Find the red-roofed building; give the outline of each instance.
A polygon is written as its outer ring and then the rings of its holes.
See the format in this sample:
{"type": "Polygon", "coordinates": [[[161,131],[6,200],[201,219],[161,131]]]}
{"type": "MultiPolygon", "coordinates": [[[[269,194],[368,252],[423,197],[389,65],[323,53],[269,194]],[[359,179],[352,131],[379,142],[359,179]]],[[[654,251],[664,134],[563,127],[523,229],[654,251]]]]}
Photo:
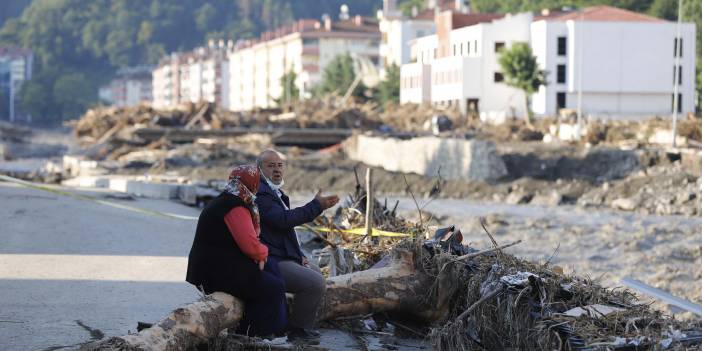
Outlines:
{"type": "Polygon", "coordinates": [[[608,118],[619,118],[657,115],[662,116],[671,116],[674,85],[674,78],[678,79],[679,111],[685,113],[694,111],[695,49],[695,23],[682,23],[681,36],[682,52],[675,53],[677,23],[634,12],[608,6],[595,6],[576,11],[537,18],[531,25],[531,46],[542,68],[549,72],[548,78],[549,84],[532,97],[532,106],[535,113],[542,115],[556,115],[561,108],[576,110],[580,104],[584,116],[608,118]],[[677,56],[679,70],[674,74],[677,56]]]}
{"type": "Polygon", "coordinates": [[[342,20],[334,22],[328,16],[319,21],[307,19],[300,20],[289,26],[262,34],[261,38],[255,41],[239,43],[229,55],[229,108],[234,111],[243,111],[261,108],[272,108],[278,105],[276,100],[280,99],[284,100],[282,81],[284,75],[292,71],[296,76],[295,81],[288,83],[296,86],[302,99],[310,96],[312,87],[320,82],[324,68],[337,56],[348,53],[354,57],[364,74],[364,83],[368,84],[377,83],[379,61],[378,50],[380,35],[377,19],[349,15],[345,13],[342,20]]]}
{"type": "Polygon", "coordinates": [[[544,11],[539,14],[495,15],[457,14],[446,11],[436,14],[436,34],[417,38],[411,42],[411,57],[413,62],[401,67],[401,102],[424,103],[447,106],[459,106],[462,111],[475,110],[483,120],[499,121],[511,116],[518,117],[526,113],[523,92],[506,85],[498,61],[500,51],[516,42],[528,42],[542,69],[546,70],[548,84],[531,96],[531,108],[537,115],[554,116],[562,109],[581,109],[584,116],[608,118],[671,115],[675,77],[678,83],[679,111],[685,113],[694,111],[695,49],[695,23],[682,23],[680,39],[676,39],[676,23],[609,6],[596,6],[577,11],[544,11]],[[673,51],[678,42],[682,47],[677,51],[673,51]]]}

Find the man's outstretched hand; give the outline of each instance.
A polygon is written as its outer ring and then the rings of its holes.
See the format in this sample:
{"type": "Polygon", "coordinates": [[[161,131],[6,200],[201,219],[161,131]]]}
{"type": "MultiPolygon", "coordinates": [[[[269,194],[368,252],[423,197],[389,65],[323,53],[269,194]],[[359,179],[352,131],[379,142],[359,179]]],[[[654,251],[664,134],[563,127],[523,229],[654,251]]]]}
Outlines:
{"type": "Polygon", "coordinates": [[[336,195],[324,196],[322,194],[322,190],[320,189],[315,196],[315,200],[316,198],[320,203],[323,211],[324,210],[325,210],[332,207],[338,203],[340,198],[336,195]]]}

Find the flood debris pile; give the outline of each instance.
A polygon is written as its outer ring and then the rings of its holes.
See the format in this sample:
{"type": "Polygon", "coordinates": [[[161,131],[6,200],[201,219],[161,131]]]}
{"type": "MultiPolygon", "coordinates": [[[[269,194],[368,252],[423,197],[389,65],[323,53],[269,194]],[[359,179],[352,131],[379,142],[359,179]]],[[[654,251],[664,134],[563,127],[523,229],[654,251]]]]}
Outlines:
{"type": "Polygon", "coordinates": [[[689,173],[677,162],[670,165],[663,165],[644,169],[620,181],[612,183],[606,182],[582,195],[577,203],[582,206],[608,206],[615,209],[627,211],[632,211],[644,214],[702,216],[702,199],[699,195],[702,191],[702,178],[689,173]]]}
{"type": "Polygon", "coordinates": [[[313,251],[313,256],[325,275],[329,277],[369,269],[377,263],[397,244],[408,235],[413,236],[421,235],[423,231],[422,225],[407,220],[396,213],[399,202],[389,205],[386,197],[383,203],[374,198],[372,221],[374,230],[380,235],[366,237],[365,232],[365,218],[367,198],[366,190],[361,186],[357,176],[357,184],[354,192],[348,195],[343,205],[339,207],[332,217],[321,216],[315,219],[314,225],[325,229],[325,233],[315,232],[323,240],[325,247],[313,251]]]}
{"type": "MultiPolygon", "coordinates": [[[[592,145],[602,144],[606,143],[627,146],[640,146],[652,143],[671,143],[670,139],[672,128],[672,120],[656,117],[643,121],[614,120],[608,121],[591,121],[587,123],[586,131],[583,140],[584,143],[588,143],[592,145]]],[[[678,141],[679,145],[685,145],[693,147],[698,147],[702,146],[702,120],[698,119],[693,116],[689,116],[679,120],[677,127],[678,141]]]]}
{"type": "MultiPolygon", "coordinates": [[[[493,243],[492,249],[464,246],[460,230],[452,226],[427,234],[426,227],[403,219],[386,206],[376,202],[374,215],[387,230],[411,232],[411,237],[402,239],[385,238],[379,245],[359,240],[337,240],[335,250],[344,249],[351,253],[346,257],[358,261],[367,250],[376,253],[365,257],[376,269],[387,265],[387,258],[405,250],[413,253],[416,274],[429,279],[421,291],[422,309],[427,309],[420,320],[410,311],[393,311],[327,321],[326,325],[360,335],[375,333],[382,336],[387,344],[392,344],[391,334],[397,337],[417,337],[429,340],[435,350],[564,349],[568,350],[603,349],[619,350],[678,349],[702,348],[702,323],[677,321],[641,302],[636,295],[626,289],[607,289],[586,277],[565,275],[560,267],[526,261],[505,252],[501,249],[518,243],[499,245],[484,226],[485,231],[493,243]]],[[[365,193],[359,187],[343,208],[334,217],[358,227],[365,212],[365,193]]]]}
{"type": "Polygon", "coordinates": [[[425,260],[430,260],[428,274],[436,276],[437,285],[451,285],[450,308],[445,317],[433,323],[429,335],[436,350],[561,349],[570,350],[593,349],[662,349],[670,347],[683,349],[701,341],[702,331],[701,325],[678,322],[640,303],[635,295],[626,290],[605,289],[587,278],[563,275],[559,268],[528,262],[500,251],[457,262],[455,257],[443,254],[425,260]]]}

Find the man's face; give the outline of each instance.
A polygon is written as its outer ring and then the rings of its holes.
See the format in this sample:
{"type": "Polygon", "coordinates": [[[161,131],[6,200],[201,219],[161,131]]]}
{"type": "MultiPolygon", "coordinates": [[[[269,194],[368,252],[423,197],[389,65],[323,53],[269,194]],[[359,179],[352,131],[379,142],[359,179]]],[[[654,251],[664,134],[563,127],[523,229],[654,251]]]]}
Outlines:
{"type": "Polygon", "coordinates": [[[283,181],[283,174],[285,165],[285,161],[281,159],[279,155],[275,153],[270,152],[263,158],[262,171],[265,177],[267,178],[275,184],[278,185],[283,181]]]}

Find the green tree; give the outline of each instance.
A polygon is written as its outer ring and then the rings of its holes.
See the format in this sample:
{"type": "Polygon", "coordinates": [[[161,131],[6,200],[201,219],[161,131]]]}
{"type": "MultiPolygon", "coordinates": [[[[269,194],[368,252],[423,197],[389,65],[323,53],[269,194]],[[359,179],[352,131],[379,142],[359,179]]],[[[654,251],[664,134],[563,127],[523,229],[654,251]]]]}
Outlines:
{"type": "Polygon", "coordinates": [[[649,9],[648,8],[648,13],[652,16],[669,20],[673,21],[677,20],[678,11],[677,6],[677,1],[669,0],[654,0],[649,9]]]}
{"type": "MultiPolygon", "coordinates": [[[[325,94],[331,93],[340,95],[344,95],[357,78],[354,66],[353,58],[348,54],[343,54],[335,57],[332,61],[328,63],[323,72],[322,79],[318,88],[318,93],[325,94]]],[[[351,95],[355,97],[363,97],[366,88],[362,82],[358,82],[351,95]]]]}
{"type": "Polygon", "coordinates": [[[20,106],[23,112],[30,114],[32,116],[32,120],[40,124],[52,124],[55,122],[54,118],[54,112],[52,108],[53,104],[53,96],[49,85],[43,84],[41,79],[36,78],[23,84],[20,93],[20,106]]]}
{"type": "Polygon", "coordinates": [[[384,105],[388,103],[388,102],[399,103],[400,87],[400,68],[394,64],[387,68],[386,73],[386,79],[380,82],[377,88],[377,92],[376,97],[377,101],[384,105]]]}
{"type": "Polygon", "coordinates": [[[531,94],[535,93],[541,85],[547,85],[544,71],[539,68],[536,57],[534,56],[530,46],[527,43],[519,42],[514,44],[508,49],[504,49],[500,54],[498,61],[505,79],[506,84],[523,91],[525,96],[525,121],[529,126],[531,123],[531,108],[530,104],[531,94]]]}
{"type": "Polygon", "coordinates": [[[55,103],[60,109],[60,116],[62,120],[76,118],[85,112],[92,102],[96,101],[95,92],[82,74],[78,73],[69,73],[59,76],[55,81],[52,93],[55,103]]]}
{"type": "Polygon", "coordinates": [[[297,77],[296,73],[292,70],[282,76],[280,82],[282,90],[281,96],[276,100],[277,104],[280,105],[287,104],[291,102],[299,99],[300,93],[298,88],[296,84],[297,77]]]}
{"type": "Polygon", "coordinates": [[[406,16],[411,16],[414,7],[418,10],[416,11],[422,11],[425,7],[425,1],[423,0],[405,0],[398,3],[398,9],[406,16]]]}

